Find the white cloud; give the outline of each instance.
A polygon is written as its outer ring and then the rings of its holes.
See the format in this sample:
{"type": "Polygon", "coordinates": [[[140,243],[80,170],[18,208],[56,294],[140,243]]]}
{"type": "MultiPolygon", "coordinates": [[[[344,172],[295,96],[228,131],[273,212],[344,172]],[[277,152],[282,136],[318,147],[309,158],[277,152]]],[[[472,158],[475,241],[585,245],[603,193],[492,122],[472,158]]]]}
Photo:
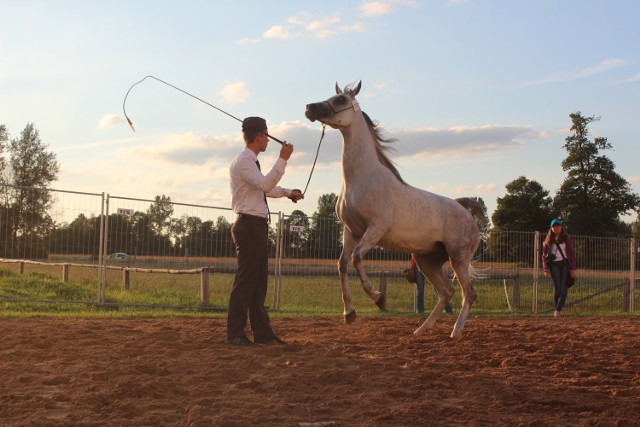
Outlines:
{"type": "Polygon", "coordinates": [[[622,59],[617,59],[608,59],[604,60],[599,64],[595,66],[585,67],[585,68],[574,73],[557,73],[539,80],[519,84],[514,87],[516,88],[520,88],[533,86],[577,80],[604,73],[611,70],[627,65],[629,61],[622,59]]]}
{"type": "Polygon", "coordinates": [[[272,38],[287,39],[290,37],[290,33],[288,28],[287,28],[282,25],[274,25],[262,34],[266,38],[272,38]]]}
{"type": "Polygon", "coordinates": [[[496,191],[497,187],[498,186],[494,183],[490,183],[486,184],[482,184],[476,185],[475,190],[475,192],[480,194],[487,193],[492,193],[496,191]]]}
{"type": "Polygon", "coordinates": [[[426,190],[433,193],[443,193],[447,189],[449,184],[445,182],[440,182],[442,183],[431,184],[427,186],[426,190]]]}
{"type": "Polygon", "coordinates": [[[290,39],[296,37],[309,37],[322,39],[334,36],[338,34],[350,32],[361,31],[365,30],[365,24],[361,22],[343,24],[341,16],[337,13],[327,16],[318,18],[314,17],[307,13],[302,13],[296,16],[289,17],[286,24],[281,24],[273,25],[262,34],[264,38],[275,39],[290,39]]]}
{"type": "Polygon", "coordinates": [[[245,86],[244,82],[236,82],[227,84],[221,89],[220,94],[224,102],[231,104],[235,104],[243,102],[249,97],[250,93],[245,86]]]}
{"type": "Polygon", "coordinates": [[[99,130],[100,129],[110,127],[117,125],[122,122],[122,120],[120,116],[116,114],[108,114],[101,119],[98,125],[99,130]]]}
{"type": "Polygon", "coordinates": [[[100,141],[96,142],[88,142],[80,144],[61,146],[56,147],[56,151],[66,151],[85,150],[89,148],[94,148],[106,146],[119,145],[127,144],[130,145],[133,143],[140,143],[145,140],[153,140],[156,136],[148,136],[146,137],[132,137],[113,140],[100,141]]]}
{"type": "Polygon", "coordinates": [[[338,15],[334,14],[334,15],[324,18],[320,20],[315,20],[310,22],[305,25],[305,27],[308,31],[313,33],[316,32],[324,31],[329,28],[336,24],[340,23],[341,19],[338,15]]]}
{"type": "Polygon", "coordinates": [[[185,165],[190,167],[205,164],[212,161],[221,164],[228,164],[239,151],[243,144],[239,135],[229,136],[215,136],[209,135],[203,136],[187,133],[183,134],[163,136],[161,143],[155,142],[145,145],[130,146],[117,150],[117,154],[124,160],[134,158],[143,158],[147,165],[154,163],[166,167],[166,165],[184,167],[185,165]]]}
{"type": "Polygon", "coordinates": [[[462,186],[458,186],[454,189],[454,193],[457,195],[461,195],[470,194],[470,187],[466,185],[460,185],[462,186]]]}
{"type": "Polygon", "coordinates": [[[631,183],[640,183],[640,176],[636,175],[628,177],[628,181],[631,183]]]}
{"type": "Polygon", "coordinates": [[[366,1],[360,4],[360,13],[364,16],[369,17],[383,15],[391,13],[396,9],[401,7],[412,6],[416,6],[418,2],[411,0],[389,0],[385,1],[366,1]]]}
{"type": "Polygon", "coordinates": [[[425,156],[452,157],[475,156],[510,149],[515,149],[523,146],[525,140],[538,139],[547,139],[547,133],[536,131],[529,126],[511,125],[485,125],[481,126],[457,126],[446,129],[436,128],[410,129],[387,134],[398,139],[403,155],[421,155],[425,156]]]}

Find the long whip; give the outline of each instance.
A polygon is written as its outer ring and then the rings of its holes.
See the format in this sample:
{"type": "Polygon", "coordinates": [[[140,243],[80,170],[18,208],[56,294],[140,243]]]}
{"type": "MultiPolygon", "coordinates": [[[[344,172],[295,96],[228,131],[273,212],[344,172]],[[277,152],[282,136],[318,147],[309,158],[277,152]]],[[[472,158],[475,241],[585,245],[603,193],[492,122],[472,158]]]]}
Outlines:
{"type": "MultiPolygon", "coordinates": [[[[244,121],[237,117],[200,98],[178,87],[156,77],[151,75],[147,75],[147,76],[132,85],[127,92],[124,99],[123,104],[123,111],[129,125],[135,133],[135,130],[132,120],[128,116],[126,112],[126,101],[131,90],[137,85],[141,83],[146,79],[151,78],[157,81],[175,89],[205,104],[234,119],[240,122],[244,121]]],[[[269,138],[281,144],[285,144],[282,141],[268,134],[267,135],[269,138]]]]}
{"type": "MultiPolygon", "coordinates": [[[[132,121],[126,113],[126,102],[130,92],[136,86],[149,78],[153,79],[185,94],[205,104],[230,117],[240,122],[244,121],[237,117],[196,96],[178,87],[167,82],[152,75],[148,75],[131,86],[124,97],[123,104],[123,112],[131,129],[135,132],[135,128],[132,121]]],[[[311,171],[303,193],[303,196],[306,192],[316,165],[317,159],[319,154],[320,146],[325,134],[325,125],[323,124],[322,132],[311,171]]],[[[283,141],[266,133],[269,138],[283,145],[283,141]]]]}

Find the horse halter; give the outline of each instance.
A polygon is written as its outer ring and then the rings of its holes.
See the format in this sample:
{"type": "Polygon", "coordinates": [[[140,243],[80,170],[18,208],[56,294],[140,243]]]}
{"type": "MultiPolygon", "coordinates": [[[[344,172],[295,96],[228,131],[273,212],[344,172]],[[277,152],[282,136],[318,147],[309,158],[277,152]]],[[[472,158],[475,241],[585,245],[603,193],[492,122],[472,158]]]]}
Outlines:
{"type": "Polygon", "coordinates": [[[328,104],[329,109],[331,112],[333,116],[341,112],[348,110],[352,108],[355,112],[360,111],[361,111],[358,101],[354,98],[353,98],[351,106],[335,111],[332,106],[328,101],[324,101],[328,104]]]}
{"type": "Polygon", "coordinates": [[[307,105],[307,111],[305,115],[309,120],[313,121],[318,120],[322,122],[321,118],[332,117],[340,113],[352,109],[356,112],[361,110],[358,102],[354,97],[351,104],[351,105],[347,107],[338,110],[334,109],[330,101],[326,100],[326,101],[310,104],[307,105]],[[319,112],[318,110],[318,106],[322,106],[319,112]]]}
{"type": "Polygon", "coordinates": [[[336,111],[335,112],[331,106],[331,104],[329,104],[330,110],[332,111],[332,115],[335,115],[339,113],[353,108],[354,112],[361,111],[359,104],[355,98],[354,98],[350,107],[347,107],[336,111]]]}

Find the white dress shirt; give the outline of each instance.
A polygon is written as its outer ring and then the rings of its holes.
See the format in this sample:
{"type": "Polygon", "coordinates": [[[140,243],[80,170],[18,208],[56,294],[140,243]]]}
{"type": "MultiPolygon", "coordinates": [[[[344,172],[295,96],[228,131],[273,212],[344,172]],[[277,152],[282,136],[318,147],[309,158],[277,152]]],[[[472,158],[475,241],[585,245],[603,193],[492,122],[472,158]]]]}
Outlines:
{"type": "Polygon", "coordinates": [[[258,216],[266,218],[270,215],[264,196],[276,198],[290,196],[292,190],[283,188],[276,185],[284,174],[287,162],[279,157],[271,170],[267,175],[263,175],[256,164],[257,156],[252,150],[246,148],[235,157],[230,166],[230,184],[232,196],[232,212],[258,216]]]}

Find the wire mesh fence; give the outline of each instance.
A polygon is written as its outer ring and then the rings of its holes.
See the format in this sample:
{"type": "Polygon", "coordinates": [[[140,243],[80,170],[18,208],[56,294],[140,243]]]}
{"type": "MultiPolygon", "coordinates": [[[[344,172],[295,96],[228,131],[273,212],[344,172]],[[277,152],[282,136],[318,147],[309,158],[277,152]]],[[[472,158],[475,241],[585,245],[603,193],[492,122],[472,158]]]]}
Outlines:
{"type": "MultiPolygon", "coordinates": [[[[236,261],[231,229],[235,216],[229,208],[173,202],[163,196],[150,200],[93,193],[0,186],[0,271],[2,276],[15,275],[12,284],[0,287],[0,301],[57,301],[61,303],[99,303],[103,305],[130,305],[179,307],[224,310],[235,273],[236,261]]],[[[290,215],[272,214],[268,241],[270,278],[267,300],[268,308],[282,312],[341,313],[343,309],[337,265],[341,250],[342,227],[335,217],[308,216],[299,210],[290,215]]],[[[471,311],[478,314],[543,313],[553,311],[553,284],[542,273],[540,262],[543,234],[489,230],[484,233],[474,264],[476,277],[473,283],[478,295],[471,311]]],[[[636,243],[633,239],[615,239],[572,235],[578,262],[578,279],[570,290],[565,312],[571,314],[616,314],[634,312],[637,301],[636,282],[638,264],[636,243]]],[[[385,290],[389,312],[413,313],[415,288],[402,276],[411,255],[376,247],[367,254],[364,264],[375,288],[385,290]]],[[[377,308],[360,288],[360,280],[349,266],[350,285],[355,304],[360,312],[377,312],[377,308]]],[[[426,289],[425,304],[427,308],[436,305],[436,292],[426,289]]],[[[454,308],[461,304],[460,287],[455,283],[454,308]]]]}

